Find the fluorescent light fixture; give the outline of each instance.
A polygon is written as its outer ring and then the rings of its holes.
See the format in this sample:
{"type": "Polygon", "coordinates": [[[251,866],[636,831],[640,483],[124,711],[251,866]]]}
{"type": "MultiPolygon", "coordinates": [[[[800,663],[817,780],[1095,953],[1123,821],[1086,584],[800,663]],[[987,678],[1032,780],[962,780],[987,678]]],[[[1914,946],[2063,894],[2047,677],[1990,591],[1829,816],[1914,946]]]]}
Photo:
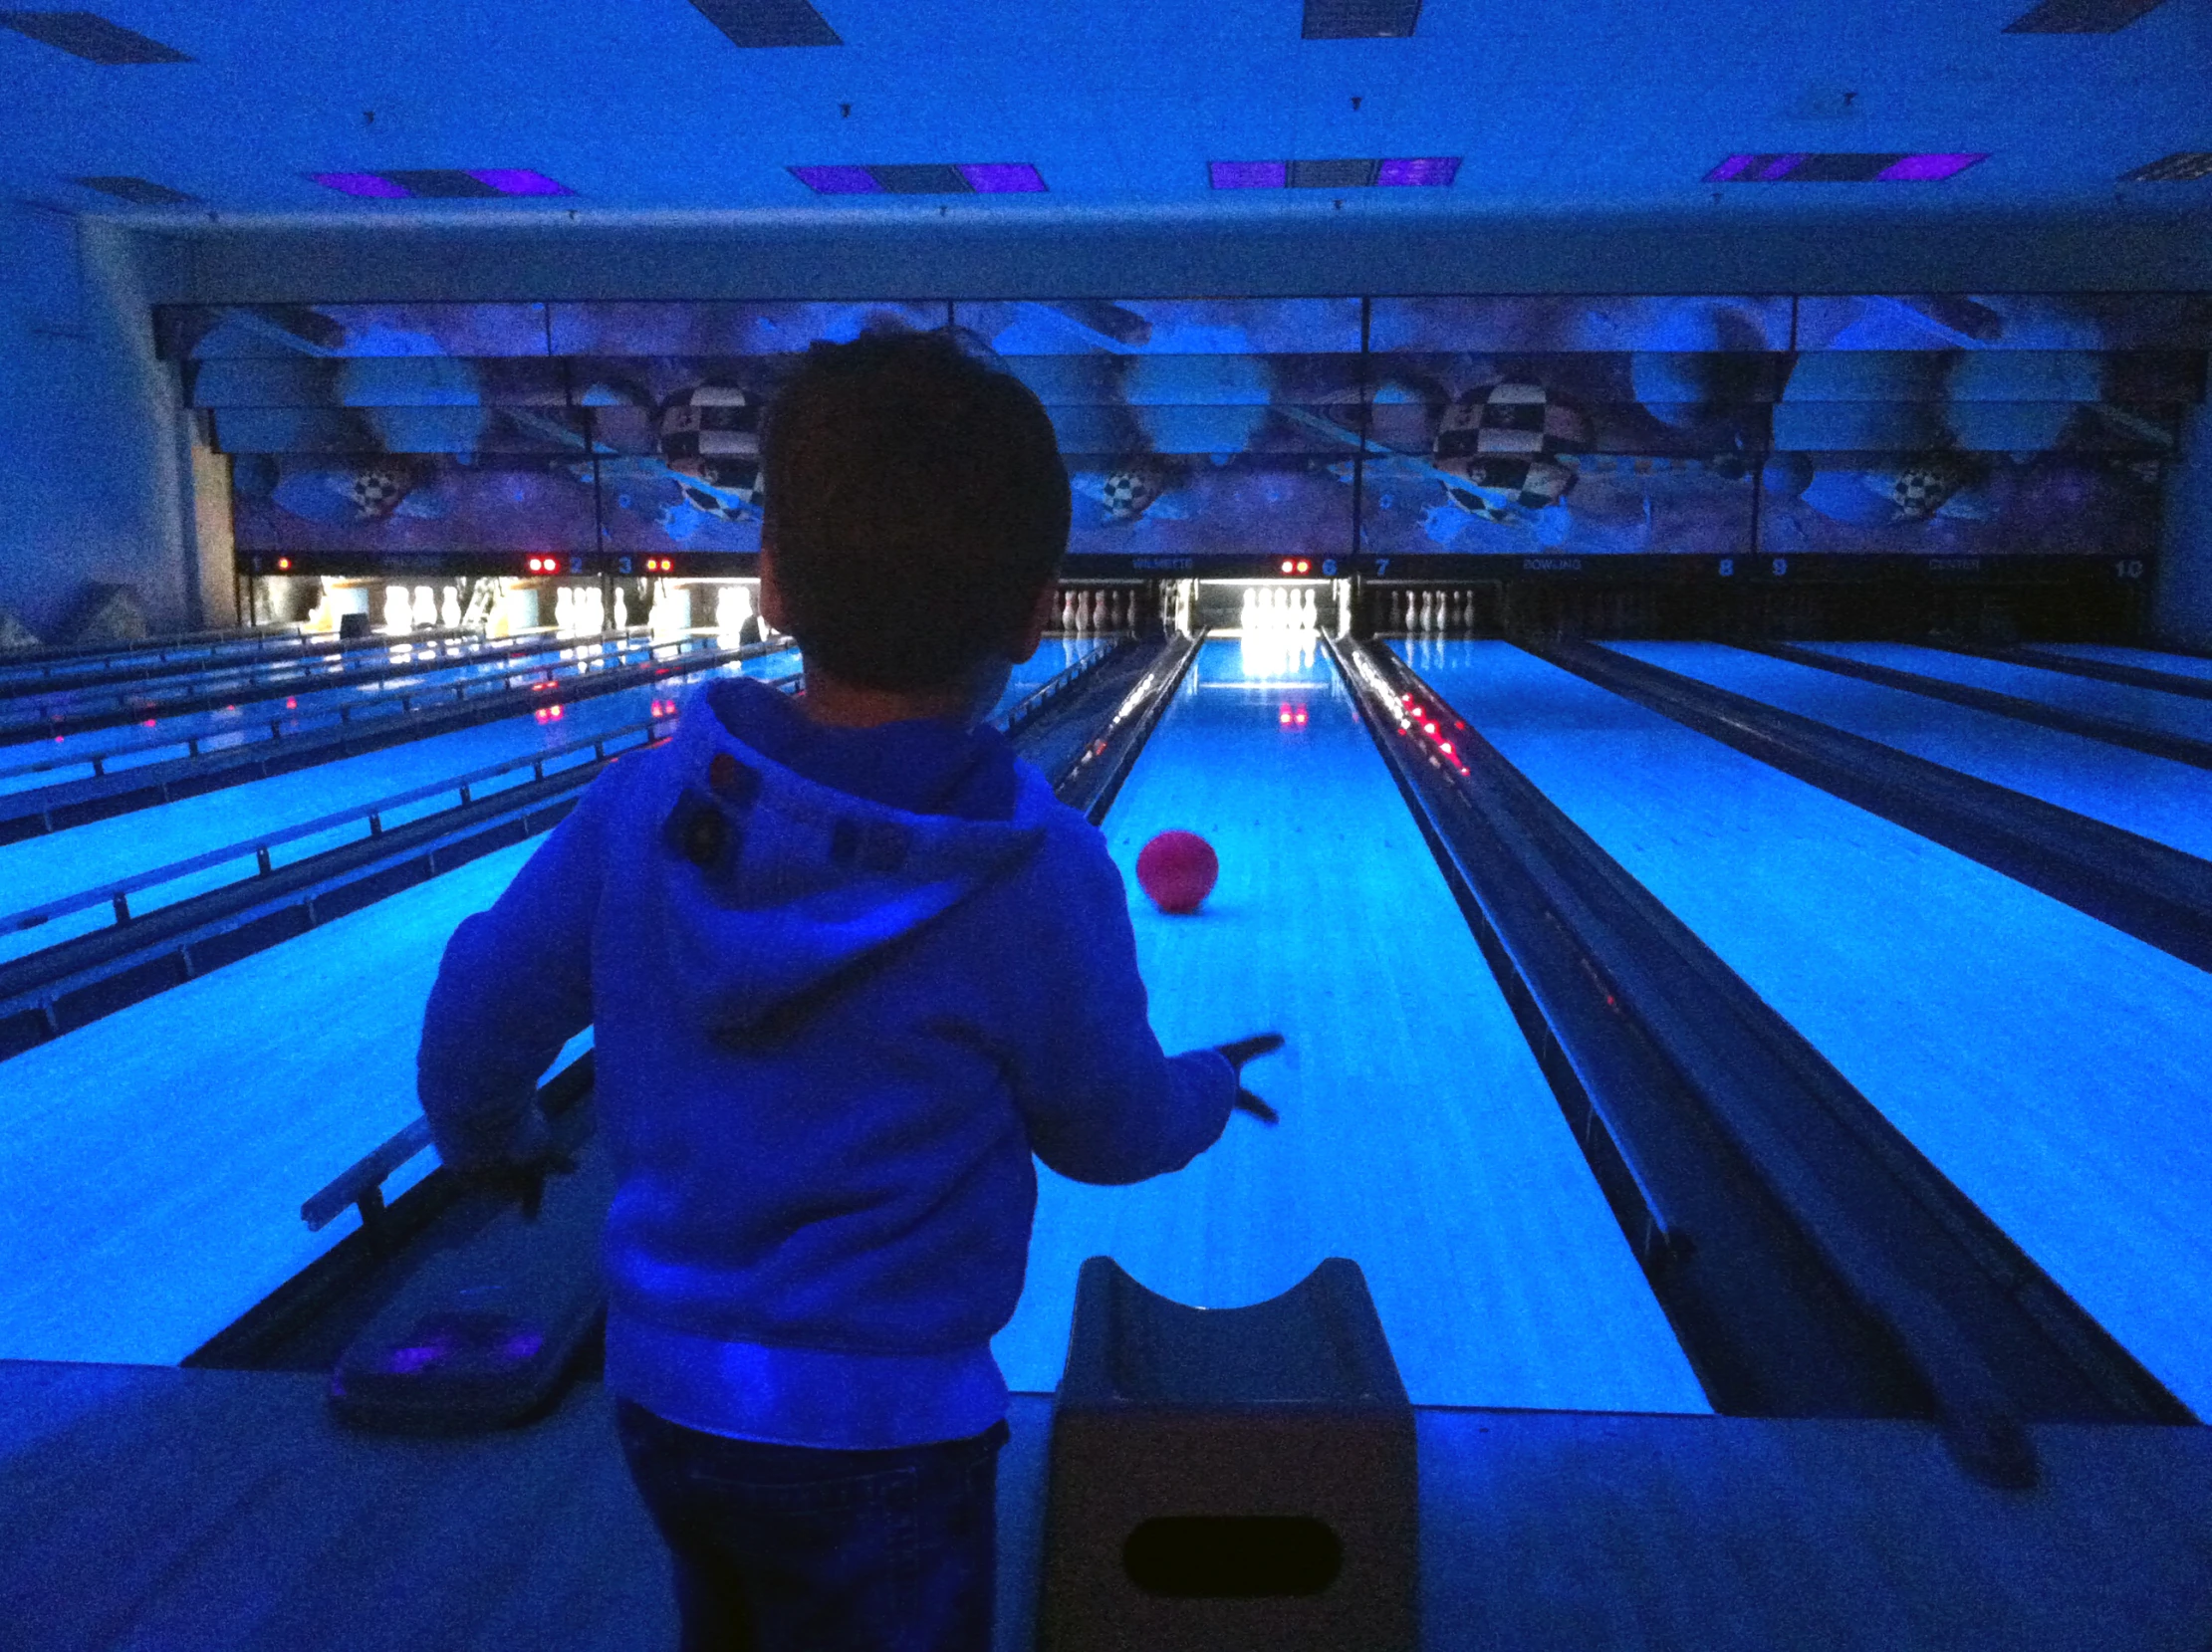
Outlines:
{"type": "Polygon", "coordinates": [[[574,190],[535,170],[498,168],[494,169],[470,169],[468,175],[488,185],[503,196],[529,196],[574,195],[574,190]]]}
{"type": "Polygon", "coordinates": [[[88,11],[0,11],[0,25],[87,61],[108,66],[192,62],[187,55],[88,11]]]}
{"type": "Polygon", "coordinates": [[[959,165],[956,169],[976,193],[1044,192],[1047,186],[1038,169],[1029,163],[974,163],[959,165]]]}
{"type": "Polygon", "coordinates": [[[130,176],[102,175],[73,177],[69,180],[79,185],[134,204],[145,205],[168,205],[194,202],[202,198],[144,179],[130,176]]]}
{"type": "Polygon", "coordinates": [[[2162,4],[2162,0],[2045,0],[2009,25],[2004,32],[2069,34],[2117,32],[2162,4]]]}
{"type": "Polygon", "coordinates": [[[1950,177],[1989,157],[1984,153],[1732,153],[1703,176],[1706,182],[1808,182],[1932,181],[1950,177]]]}
{"type": "Polygon", "coordinates": [[[1461,157],[1410,157],[1381,160],[1375,182],[1381,186],[1449,186],[1454,182],[1461,163],[1461,157]]]}
{"type": "Polygon", "coordinates": [[[958,167],[950,164],[915,164],[872,165],[867,169],[883,191],[898,194],[970,193],[973,187],[958,167]]]}
{"type": "Polygon", "coordinates": [[[326,187],[351,196],[389,199],[408,198],[412,191],[378,174],[362,172],[309,173],[312,180],[326,187]]]}
{"type": "Polygon", "coordinates": [[[882,192],[882,188],[864,165],[815,165],[787,167],[797,179],[818,194],[866,194],[882,192]]]}
{"type": "Polygon", "coordinates": [[[1356,188],[1372,186],[1380,163],[1371,159],[1325,159],[1321,160],[1294,160],[1289,165],[1289,185],[1298,188],[1356,188]]]}
{"type": "Polygon", "coordinates": [[[403,188],[411,196],[433,198],[485,198],[502,192],[469,171],[446,169],[410,169],[385,171],[379,175],[403,188]]]}
{"type": "Polygon", "coordinates": [[[1305,0],[1302,36],[1306,39],[1361,39],[1410,37],[1414,34],[1421,8],[1421,0],[1305,0]]]}
{"type": "Polygon", "coordinates": [[[1209,161],[1210,184],[1213,189],[1280,188],[1287,186],[1290,165],[1282,161],[1209,161]]]}
{"type": "Polygon", "coordinates": [[[2121,174],[2118,182],[2182,182],[2199,180],[2212,175],[2212,151],[2185,151],[2172,154],[2121,174]]]}
{"type": "Polygon", "coordinates": [[[840,36],[807,0],[691,0],[696,9],[726,35],[733,44],[747,49],[843,45],[840,36]]]}
{"type": "Polygon", "coordinates": [[[1917,153],[1902,156],[1876,174],[1876,181],[1933,181],[1950,177],[1988,157],[1984,153],[1917,153]]]}

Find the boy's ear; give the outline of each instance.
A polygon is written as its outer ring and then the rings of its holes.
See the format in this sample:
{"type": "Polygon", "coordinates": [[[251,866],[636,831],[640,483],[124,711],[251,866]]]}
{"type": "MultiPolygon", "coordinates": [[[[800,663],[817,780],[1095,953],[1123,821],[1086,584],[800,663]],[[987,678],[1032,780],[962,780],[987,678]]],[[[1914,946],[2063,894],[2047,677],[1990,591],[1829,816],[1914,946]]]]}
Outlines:
{"type": "Polygon", "coordinates": [[[1034,656],[1059,609],[1060,593],[1057,582],[1046,584],[1040,592],[1008,656],[1012,664],[1025,663],[1034,656]]]}
{"type": "Polygon", "coordinates": [[[785,606],[781,589],[776,577],[773,547],[764,525],[759,559],[760,596],[760,613],[764,622],[779,632],[787,631],[785,606]]]}

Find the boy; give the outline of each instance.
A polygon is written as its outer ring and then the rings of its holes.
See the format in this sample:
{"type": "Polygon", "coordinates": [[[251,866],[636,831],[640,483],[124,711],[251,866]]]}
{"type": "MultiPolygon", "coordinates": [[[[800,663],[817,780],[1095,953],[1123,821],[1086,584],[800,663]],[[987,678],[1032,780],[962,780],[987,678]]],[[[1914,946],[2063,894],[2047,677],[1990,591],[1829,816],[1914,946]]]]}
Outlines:
{"type": "Polygon", "coordinates": [[[1242,1062],[1280,1044],[1272,1036],[1166,1059],[1149,1029],[1122,884],[1100,835],[980,721],[1042,638],[1070,523],[1070,493],[1050,422],[1033,393],[935,334],[815,347],[772,409],[764,435],[763,606],[768,622],[800,639],[808,688],[799,705],[758,682],[725,678],[692,697],[668,746],[621,761],[596,782],[496,904],[455,931],[425,1015],[418,1089],[442,1159],[460,1173],[534,1190],[551,1167],[532,1086],[568,1038],[595,1023],[600,1135],[619,1177],[604,1253],[611,1283],[606,1369],[633,1479],[674,1555],[684,1648],[987,1648],[992,1625],[995,1469],[1007,1392],[988,1346],[1021,1293],[1036,1188],[1032,1154],[1080,1181],[1123,1184],[1179,1168],[1218,1138],[1234,1106],[1273,1118],[1238,1082],[1242,1062]]]}

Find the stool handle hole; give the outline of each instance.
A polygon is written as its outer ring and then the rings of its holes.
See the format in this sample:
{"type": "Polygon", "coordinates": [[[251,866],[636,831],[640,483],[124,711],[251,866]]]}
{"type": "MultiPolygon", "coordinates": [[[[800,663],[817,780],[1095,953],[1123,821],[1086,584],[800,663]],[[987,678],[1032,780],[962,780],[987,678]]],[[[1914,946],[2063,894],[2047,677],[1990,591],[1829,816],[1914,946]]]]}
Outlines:
{"type": "Polygon", "coordinates": [[[1149,1594],[1170,1598],[1249,1598],[1314,1596],[1328,1590],[1342,1570],[1343,1544],[1337,1534],[1323,1522],[1309,1517],[1185,1517],[1152,1518],[1136,1526],[1123,1544],[1123,1566],[1133,1585],[1149,1594]]]}

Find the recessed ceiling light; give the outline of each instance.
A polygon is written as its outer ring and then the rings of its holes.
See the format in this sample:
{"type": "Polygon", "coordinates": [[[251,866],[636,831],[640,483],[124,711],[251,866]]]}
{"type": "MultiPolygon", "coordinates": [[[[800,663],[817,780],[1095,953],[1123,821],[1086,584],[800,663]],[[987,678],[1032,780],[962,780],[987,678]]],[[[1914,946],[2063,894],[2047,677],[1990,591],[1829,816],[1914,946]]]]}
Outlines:
{"type": "Polygon", "coordinates": [[[1295,160],[1290,163],[1289,185],[1300,188],[1340,188],[1372,186],[1380,163],[1371,159],[1326,159],[1322,160],[1295,160]]]}
{"type": "Polygon", "coordinates": [[[2212,176],[2212,151],[2185,151],[2172,154],[2121,174],[2119,181],[2149,182],[2170,181],[2192,181],[2212,176]]]}
{"type": "Polygon", "coordinates": [[[202,198],[145,179],[129,176],[103,175],[73,177],[68,181],[139,205],[166,205],[195,202],[202,198]]]}
{"type": "Polygon", "coordinates": [[[192,62],[189,56],[90,12],[76,11],[0,11],[0,24],[55,48],[94,63],[108,66],[192,62]]]}
{"type": "Polygon", "coordinates": [[[745,48],[835,46],[844,44],[835,31],[807,0],[692,0],[692,5],[736,45],[745,48]]]}
{"type": "Polygon", "coordinates": [[[1287,186],[1289,166],[1285,161],[1209,161],[1210,186],[1215,189],[1278,188],[1287,186]]]}
{"type": "Polygon", "coordinates": [[[411,192],[402,186],[374,173],[354,172],[308,174],[312,181],[339,192],[361,198],[407,198],[411,192]]]}
{"type": "Polygon", "coordinates": [[[884,192],[900,194],[972,193],[973,186],[956,165],[926,163],[873,165],[867,169],[884,192]]]}
{"type": "Polygon", "coordinates": [[[2107,33],[2119,31],[2157,7],[2163,0],[2046,0],[2007,26],[2004,33],[2107,33]]]}
{"type": "Polygon", "coordinates": [[[501,195],[512,196],[553,195],[574,195],[576,191],[542,173],[528,169],[494,168],[470,169],[468,175],[488,185],[501,195]]]}
{"type": "Polygon", "coordinates": [[[1707,182],[1799,182],[1931,181],[1948,178],[1988,157],[1982,153],[1735,153],[1704,175],[1707,182]]]}
{"type": "Polygon", "coordinates": [[[1397,158],[1277,161],[1209,161],[1209,182],[1214,189],[1277,188],[1348,188],[1371,186],[1448,186],[1455,180],[1461,157],[1401,157],[1397,158]]]}
{"type": "Polygon", "coordinates": [[[866,167],[856,165],[813,165],[787,168],[797,179],[818,194],[857,194],[879,193],[883,190],[866,167]]]}
{"type": "Polygon", "coordinates": [[[1047,186],[1038,169],[1029,163],[982,163],[960,165],[957,169],[974,191],[985,193],[1044,192],[1047,186]]]}
{"type": "Polygon", "coordinates": [[[1461,162],[1460,157],[1413,157],[1381,160],[1375,182],[1382,186],[1450,186],[1454,181],[1461,162]]]}
{"type": "Polygon", "coordinates": [[[1304,39],[1348,39],[1402,38],[1414,35],[1422,0],[1305,0],[1303,30],[1304,39]]]}
{"type": "Polygon", "coordinates": [[[410,196],[436,198],[483,198],[497,195],[501,192],[489,183],[464,170],[434,169],[387,170],[378,175],[402,187],[410,196]]]}

